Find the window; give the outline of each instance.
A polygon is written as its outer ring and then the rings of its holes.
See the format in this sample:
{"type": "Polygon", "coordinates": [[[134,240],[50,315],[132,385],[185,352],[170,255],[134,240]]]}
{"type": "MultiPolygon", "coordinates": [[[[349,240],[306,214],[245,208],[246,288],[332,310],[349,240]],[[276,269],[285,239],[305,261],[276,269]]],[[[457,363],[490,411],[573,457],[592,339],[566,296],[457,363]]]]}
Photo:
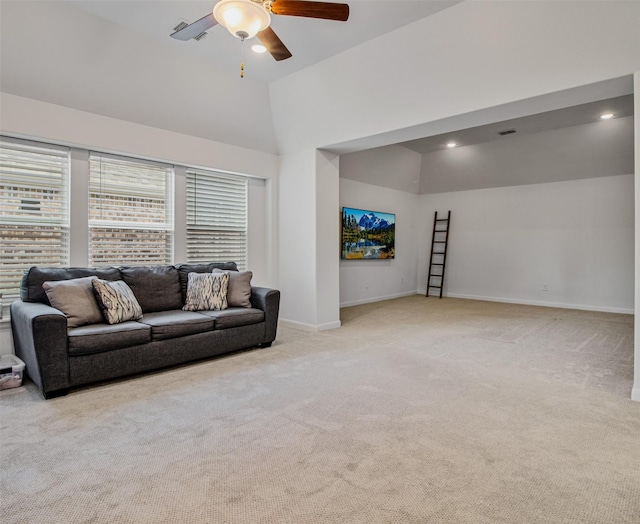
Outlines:
{"type": "Polygon", "coordinates": [[[247,268],[247,200],[248,186],[246,178],[213,172],[187,169],[187,260],[192,263],[216,261],[235,261],[241,271],[247,268]]]}
{"type": "Polygon", "coordinates": [[[89,260],[90,266],[171,264],[172,260],[173,236],[173,166],[95,153],[91,153],[89,163],[90,180],[89,185],[89,260]]]}
{"type": "Polygon", "coordinates": [[[24,270],[33,265],[46,266],[63,266],[69,263],[69,149],[21,141],[8,140],[3,137],[0,141],[0,293],[10,300],[18,297],[20,281],[24,270]]]}

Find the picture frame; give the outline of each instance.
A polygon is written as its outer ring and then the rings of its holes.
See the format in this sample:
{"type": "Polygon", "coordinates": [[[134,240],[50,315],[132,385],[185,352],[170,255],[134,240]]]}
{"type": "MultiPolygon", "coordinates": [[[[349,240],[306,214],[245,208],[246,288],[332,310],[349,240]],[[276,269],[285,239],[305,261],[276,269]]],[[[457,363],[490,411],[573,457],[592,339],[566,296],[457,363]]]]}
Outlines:
{"type": "Polygon", "coordinates": [[[395,227],[396,217],[394,213],[390,213],[370,210],[348,207],[342,207],[341,260],[370,260],[395,259],[395,227]]]}

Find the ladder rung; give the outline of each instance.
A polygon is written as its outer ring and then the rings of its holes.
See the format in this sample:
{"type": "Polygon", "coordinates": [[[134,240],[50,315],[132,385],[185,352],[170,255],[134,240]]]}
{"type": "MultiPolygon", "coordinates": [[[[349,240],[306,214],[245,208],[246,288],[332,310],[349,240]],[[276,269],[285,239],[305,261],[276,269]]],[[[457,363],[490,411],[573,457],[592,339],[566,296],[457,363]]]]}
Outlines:
{"type": "Polygon", "coordinates": [[[436,222],[448,222],[448,219],[437,219],[436,222]]]}

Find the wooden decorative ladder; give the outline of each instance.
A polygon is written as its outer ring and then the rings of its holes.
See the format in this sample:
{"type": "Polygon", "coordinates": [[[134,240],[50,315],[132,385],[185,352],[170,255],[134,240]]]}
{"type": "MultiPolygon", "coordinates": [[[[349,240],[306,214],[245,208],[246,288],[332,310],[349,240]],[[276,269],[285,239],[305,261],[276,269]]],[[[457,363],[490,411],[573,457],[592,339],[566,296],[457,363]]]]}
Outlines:
{"type": "MultiPolygon", "coordinates": [[[[449,209],[447,219],[439,219],[437,210],[435,213],[432,239],[429,269],[426,292],[426,298],[430,295],[430,290],[438,290],[439,294],[439,298],[442,298],[445,269],[451,212],[449,209]]],[[[431,293],[431,296],[435,296],[435,293],[431,293]]]]}

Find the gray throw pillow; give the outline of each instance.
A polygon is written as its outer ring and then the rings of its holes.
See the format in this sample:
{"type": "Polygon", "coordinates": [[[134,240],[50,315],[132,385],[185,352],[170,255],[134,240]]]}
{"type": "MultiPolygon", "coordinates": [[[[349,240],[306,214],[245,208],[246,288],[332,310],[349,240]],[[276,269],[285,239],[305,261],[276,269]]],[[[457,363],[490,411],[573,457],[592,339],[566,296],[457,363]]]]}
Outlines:
{"type": "Polygon", "coordinates": [[[53,281],[45,281],[42,286],[51,305],[66,315],[67,319],[67,327],[73,328],[89,324],[102,323],[104,320],[93,290],[92,281],[97,277],[91,276],[67,280],[53,281]]]}
{"type": "Polygon", "coordinates": [[[233,271],[224,271],[216,268],[211,272],[216,273],[228,273],[230,278],[229,281],[227,293],[227,302],[229,307],[242,307],[251,308],[252,306],[250,299],[251,297],[251,286],[252,272],[250,271],[243,272],[233,271]]]}
{"type": "Polygon", "coordinates": [[[131,320],[137,320],[141,318],[143,314],[140,306],[131,288],[123,280],[113,281],[107,281],[95,278],[92,282],[97,298],[102,310],[107,323],[111,324],[115,324],[131,320]]]}
{"type": "Polygon", "coordinates": [[[227,290],[227,304],[231,307],[251,307],[251,280],[254,274],[250,271],[226,271],[217,268],[212,271],[212,273],[229,273],[229,287],[227,290]]]}
{"type": "Polygon", "coordinates": [[[229,280],[229,276],[227,272],[223,272],[218,274],[210,273],[201,273],[191,272],[188,276],[188,283],[185,304],[182,309],[188,311],[221,310],[227,309],[227,292],[229,280]]]}

